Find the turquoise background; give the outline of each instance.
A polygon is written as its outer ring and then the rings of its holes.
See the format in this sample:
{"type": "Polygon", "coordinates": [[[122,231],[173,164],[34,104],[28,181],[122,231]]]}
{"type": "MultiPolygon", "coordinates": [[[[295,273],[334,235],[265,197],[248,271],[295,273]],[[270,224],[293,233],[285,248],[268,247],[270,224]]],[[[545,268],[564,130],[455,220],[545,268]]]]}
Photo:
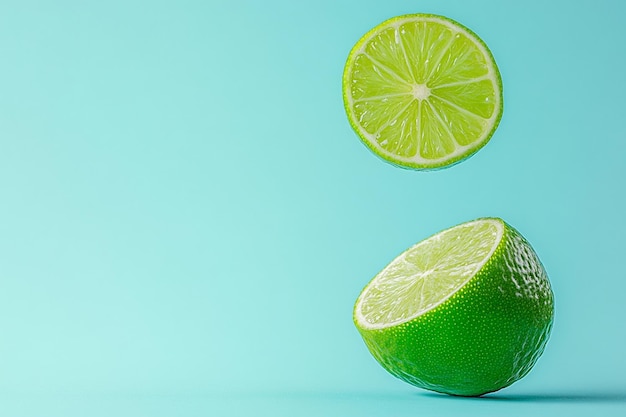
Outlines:
{"type": "Polygon", "coordinates": [[[284,416],[547,415],[626,414],[626,317],[624,260],[626,151],[625,1],[366,1],[120,1],[1,1],[0,7],[0,416],[284,416]],[[364,284],[404,248],[442,229],[481,216],[500,216],[517,228],[531,241],[549,272],[556,298],[555,328],[545,353],[528,377],[488,399],[457,399],[417,390],[388,375],[370,356],[351,322],[352,305],[364,284]],[[379,160],[362,145],[348,124],[341,99],[341,73],[349,50],[362,34],[388,17],[415,12],[441,13],[473,29],[490,46],[503,76],[505,108],[501,125],[489,144],[470,159],[447,170],[426,173],[401,170],[379,160]]]}

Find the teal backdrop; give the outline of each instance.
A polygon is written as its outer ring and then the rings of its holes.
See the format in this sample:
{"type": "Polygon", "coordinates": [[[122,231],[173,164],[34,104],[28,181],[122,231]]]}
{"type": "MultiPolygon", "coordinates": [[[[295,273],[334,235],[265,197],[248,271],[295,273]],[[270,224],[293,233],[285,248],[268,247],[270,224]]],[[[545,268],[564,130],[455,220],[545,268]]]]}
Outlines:
{"type": "Polygon", "coordinates": [[[626,317],[624,256],[626,229],[626,80],[626,3],[618,0],[545,1],[447,0],[244,1],[26,0],[0,2],[0,416],[263,416],[568,415],[624,415],[626,411],[626,317]],[[406,247],[444,228],[482,216],[500,216],[526,235],[542,259],[554,287],[556,309],[554,329],[544,354],[528,377],[488,399],[468,400],[429,394],[392,378],[372,359],[351,322],[353,301],[370,278],[406,247]],[[410,172],[382,162],[363,146],[346,121],[341,94],[341,75],[348,52],[363,33],[389,17],[418,12],[442,14],[468,26],[490,46],[503,77],[505,114],[490,143],[467,161],[439,172],[410,172]]]}

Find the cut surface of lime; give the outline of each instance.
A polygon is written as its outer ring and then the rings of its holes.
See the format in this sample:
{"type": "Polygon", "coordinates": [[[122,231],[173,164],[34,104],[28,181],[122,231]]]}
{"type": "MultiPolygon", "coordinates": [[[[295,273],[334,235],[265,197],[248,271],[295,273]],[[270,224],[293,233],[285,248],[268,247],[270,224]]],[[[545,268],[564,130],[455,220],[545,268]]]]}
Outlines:
{"type": "Polygon", "coordinates": [[[373,278],[356,299],[353,316],[354,322],[369,350],[381,365],[393,375],[415,386],[444,393],[467,396],[478,396],[508,386],[528,373],[544,350],[552,327],[554,306],[551,286],[541,262],[527,240],[516,230],[499,218],[482,218],[447,229],[407,249],[373,278]]]}
{"type": "Polygon", "coordinates": [[[482,220],[467,223],[445,231],[421,242],[404,252],[379,273],[362,293],[356,310],[357,318],[361,326],[371,329],[388,327],[408,321],[439,305],[453,294],[475,275],[478,270],[483,266],[497,247],[503,232],[503,224],[492,220],[482,220]]]}
{"type": "Polygon", "coordinates": [[[450,19],[438,15],[416,14],[393,18],[382,23],[363,36],[349,54],[343,74],[343,90],[344,104],[350,123],[365,144],[375,153],[389,162],[406,168],[421,169],[433,169],[448,166],[467,158],[487,143],[496,129],[502,115],[502,91],[500,74],[491,53],[483,41],[469,29],[450,19]]]}

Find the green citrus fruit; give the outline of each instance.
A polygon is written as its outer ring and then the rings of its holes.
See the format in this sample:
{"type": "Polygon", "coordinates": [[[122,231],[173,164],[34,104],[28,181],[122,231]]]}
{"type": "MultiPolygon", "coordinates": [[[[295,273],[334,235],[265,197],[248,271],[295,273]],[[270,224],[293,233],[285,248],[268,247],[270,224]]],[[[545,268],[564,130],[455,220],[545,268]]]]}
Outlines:
{"type": "Polygon", "coordinates": [[[502,114],[502,88],[500,74],[491,53],[483,41],[469,29],[450,19],[438,15],[414,14],[394,18],[386,21],[371,30],[358,41],[349,54],[343,76],[343,99],[349,121],[366,146],[383,159],[401,167],[417,169],[432,169],[445,167],[461,161],[473,154],[487,143],[496,129],[502,114]]]}
{"type": "Polygon", "coordinates": [[[393,375],[413,385],[438,392],[464,396],[477,396],[498,390],[515,382],[528,373],[543,351],[551,330],[553,318],[553,295],[547,275],[535,252],[524,237],[500,218],[484,218],[456,226],[441,232],[413,246],[400,255],[372,279],[357,299],[353,316],[355,324],[370,351],[382,366],[393,375]]]}

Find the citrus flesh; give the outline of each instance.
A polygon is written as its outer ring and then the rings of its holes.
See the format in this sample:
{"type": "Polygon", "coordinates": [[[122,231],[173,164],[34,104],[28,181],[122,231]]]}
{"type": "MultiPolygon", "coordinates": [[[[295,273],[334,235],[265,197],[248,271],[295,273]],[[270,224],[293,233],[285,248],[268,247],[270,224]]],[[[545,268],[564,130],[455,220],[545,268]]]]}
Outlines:
{"type": "Polygon", "coordinates": [[[448,166],[467,158],[487,143],[496,129],[502,115],[502,91],[500,74],[490,51],[481,39],[471,31],[453,20],[440,16],[423,14],[401,16],[385,21],[364,35],[353,48],[347,60],[343,77],[343,92],[344,104],[350,123],[366,146],[383,159],[401,167],[417,169],[434,169],[448,166]]]}
{"type": "Polygon", "coordinates": [[[501,219],[485,218],[462,224],[439,233],[406,250],[375,276],[358,297],[354,310],[354,322],[370,351],[382,366],[393,375],[415,386],[443,393],[466,396],[477,396],[506,387],[527,374],[543,351],[551,330],[553,318],[553,295],[547,275],[535,252],[525,238],[501,219]]]}

